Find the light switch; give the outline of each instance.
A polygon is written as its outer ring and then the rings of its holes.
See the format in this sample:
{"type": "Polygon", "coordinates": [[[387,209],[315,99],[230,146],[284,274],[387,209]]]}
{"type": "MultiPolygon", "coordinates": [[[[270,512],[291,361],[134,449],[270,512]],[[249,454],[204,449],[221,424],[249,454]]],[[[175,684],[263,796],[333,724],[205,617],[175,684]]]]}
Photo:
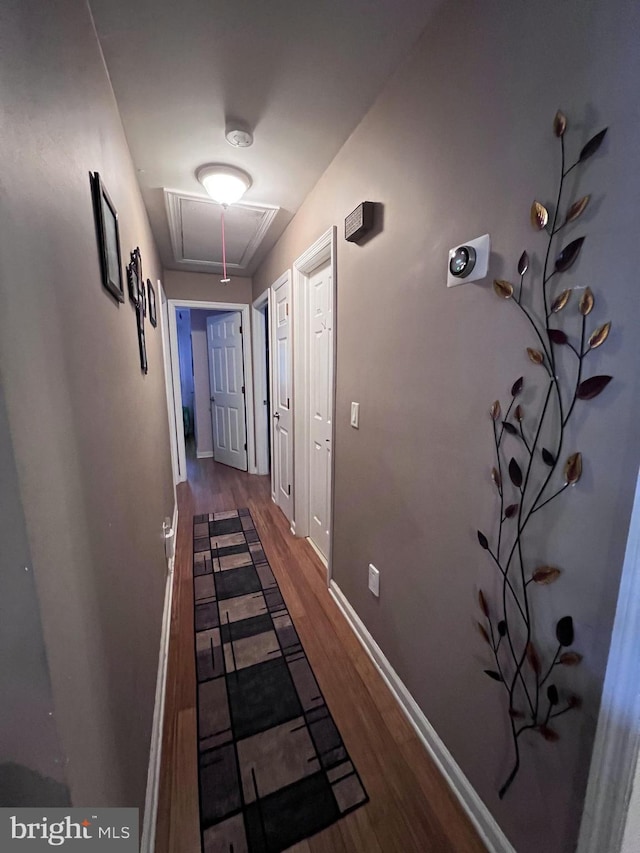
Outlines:
{"type": "Polygon", "coordinates": [[[360,404],[356,402],[351,402],[351,418],[350,423],[352,427],[358,429],[359,427],[359,406],[360,404]]]}

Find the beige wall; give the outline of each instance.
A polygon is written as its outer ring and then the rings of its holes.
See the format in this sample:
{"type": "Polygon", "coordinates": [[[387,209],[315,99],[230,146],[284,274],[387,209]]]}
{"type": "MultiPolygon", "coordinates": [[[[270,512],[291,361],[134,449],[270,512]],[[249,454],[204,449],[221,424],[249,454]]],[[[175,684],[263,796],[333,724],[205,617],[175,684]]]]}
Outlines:
{"type": "Polygon", "coordinates": [[[141,247],[144,274],[154,281],[162,274],[118,114],[85,0],[6,0],[0,14],[0,77],[5,83],[2,93],[0,244],[0,369],[51,678],[54,716],[71,797],[74,805],[144,806],[166,571],[162,535],[162,519],[173,512],[173,498],[160,331],[147,324],[148,376],[140,374],[135,314],[130,302],[118,306],[101,285],[88,172],[99,171],[119,212],[123,261],[134,246],[141,247]]]}
{"type": "Polygon", "coordinates": [[[37,805],[44,806],[67,805],[69,797],[56,722],[52,715],[53,700],[29,545],[4,397],[0,386],[0,540],[3,544],[0,554],[0,693],[3,702],[2,721],[0,728],[0,807],[37,805]]]}
{"type": "Polygon", "coordinates": [[[220,285],[221,276],[212,274],[177,271],[166,269],[164,275],[164,285],[168,299],[178,299],[215,302],[250,304],[252,300],[252,278],[247,278],[232,276],[229,285],[220,285]]]}
{"type": "MultiPolygon", "coordinates": [[[[519,853],[562,853],[575,848],[638,463],[640,289],[636,261],[624,247],[635,246],[640,183],[636,166],[640,140],[636,90],[640,74],[640,7],[629,0],[520,3],[459,1],[442,4],[415,48],[321,179],[254,278],[254,297],[262,293],[330,224],[338,225],[334,577],[519,853]],[[492,532],[496,509],[489,473],[493,463],[489,405],[523,373],[528,386],[537,388],[540,376],[523,351],[532,341],[513,304],[496,299],[489,282],[493,276],[514,277],[517,259],[526,246],[538,271],[545,240],[529,226],[529,208],[534,196],[552,205],[559,166],[551,120],[559,106],[569,114],[572,130],[567,142],[574,156],[591,133],[608,123],[611,135],[603,150],[568,187],[573,196],[592,192],[592,209],[568,234],[589,234],[580,261],[566,277],[566,286],[590,285],[598,296],[594,321],[614,320],[610,341],[590,357],[589,372],[613,373],[616,379],[600,399],[579,407],[567,446],[584,452],[585,472],[581,483],[561,498],[535,529],[532,557],[562,566],[565,576],[554,587],[534,591],[539,644],[546,656],[554,650],[553,621],[572,612],[584,664],[561,679],[584,697],[584,710],[557,721],[562,740],[552,746],[534,734],[523,740],[523,769],[503,802],[496,791],[510,769],[511,753],[500,688],[481,672],[492,663],[475,628],[479,584],[494,598],[499,588],[494,571],[475,540],[477,527],[492,532]],[[493,239],[488,282],[446,290],[447,249],[489,231],[493,239]],[[348,244],[342,238],[344,217],[365,198],[384,205],[384,230],[364,246],[348,244]],[[378,601],[367,590],[368,562],[381,569],[381,595],[378,601]],[[360,401],[360,430],[349,428],[350,401],[360,401]]],[[[524,405],[532,407],[535,396],[527,390],[524,405]]]]}

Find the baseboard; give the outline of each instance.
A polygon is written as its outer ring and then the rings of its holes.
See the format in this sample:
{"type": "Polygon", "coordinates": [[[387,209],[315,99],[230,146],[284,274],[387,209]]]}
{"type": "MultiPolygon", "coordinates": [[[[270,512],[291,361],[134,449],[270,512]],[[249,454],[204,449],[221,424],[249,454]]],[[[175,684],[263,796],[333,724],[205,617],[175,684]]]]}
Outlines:
{"type": "MultiPolygon", "coordinates": [[[[175,552],[175,546],[168,563],[157,676],[154,712],[150,748],[150,752],[140,853],[154,853],[158,803],[163,731],[168,657],[173,589],[175,552]]],[[[178,509],[176,504],[174,508],[173,518],[174,544],[177,535],[178,509]]]]}
{"type": "Polygon", "coordinates": [[[326,569],[328,569],[328,562],[326,557],[322,553],[316,544],[312,540],[310,537],[306,537],[306,540],[315,552],[318,557],[323,564],[326,569]]]}
{"type": "Polygon", "coordinates": [[[198,459],[209,458],[213,458],[214,456],[214,452],[213,450],[207,451],[198,451],[197,449],[196,454],[196,458],[198,459]]]}
{"type": "Polygon", "coordinates": [[[487,807],[478,795],[433,727],[419,707],[369,632],[336,583],[331,579],[330,592],[359,641],[374,663],[403,711],[474,825],[490,853],[517,853],[495,820],[487,807]]]}

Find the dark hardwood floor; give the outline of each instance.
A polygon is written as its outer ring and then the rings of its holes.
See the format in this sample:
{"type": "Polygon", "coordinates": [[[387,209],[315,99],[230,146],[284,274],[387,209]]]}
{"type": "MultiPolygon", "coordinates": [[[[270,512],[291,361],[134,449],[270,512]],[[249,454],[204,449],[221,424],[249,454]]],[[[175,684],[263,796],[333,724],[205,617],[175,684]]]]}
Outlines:
{"type": "Polygon", "coordinates": [[[269,478],[246,475],[208,459],[189,461],[189,482],[178,487],[179,515],[156,843],[156,853],[200,853],[196,755],[196,730],[192,579],[192,515],[249,506],[269,561],[283,593],[317,679],[350,754],[357,766],[371,801],[321,833],[291,848],[296,853],[469,853],[486,851],[481,840],[327,591],[324,568],[309,543],[291,536],[287,521],[271,500],[269,478]]]}

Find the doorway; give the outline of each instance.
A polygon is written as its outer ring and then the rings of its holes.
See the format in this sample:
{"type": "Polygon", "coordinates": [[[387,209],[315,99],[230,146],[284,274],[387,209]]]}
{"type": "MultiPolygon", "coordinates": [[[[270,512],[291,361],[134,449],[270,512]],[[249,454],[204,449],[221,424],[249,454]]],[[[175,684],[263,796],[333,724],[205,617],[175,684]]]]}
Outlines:
{"type": "MultiPolygon", "coordinates": [[[[171,419],[175,432],[176,457],[174,468],[174,483],[187,481],[187,456],[185,438],[179,340],[179,313],[191,312],[193,318],[198,318],[197,336],[191,336],[192,358],[194,346],[199,352],[198,364],[202,367],[202,346],[207,353],[208,364],[209,335],[206,316],[235,318],[235,324],[227,322],[218,339],[223,342],[226,334],[231,335],[226,344],[222,343],[217,376],[207,368],[205,378],[193,359],[194,382],[193,427],[196,444],[196,455],[201,458],[208,456],[216,458],[216,441],[221,461],[256,474],[255,452],[253,377],[251,358],[251,337],[248,333],[250,318],[250,305],[241,304],[168,299],[167,304],[171,372],[167,376],[167,384],[171,386],[174,413],[171,419]],[[212,385],[220,390],[220,397],[211,391],[212,385]],[[218,408],[213,410],[213,420],[210,408],[217,404],[218,408]],[[225,449],[230,457],[222,459],[225,449]],[[208,448],[206,438],[210,438],[208,448]]],[[[187,400],[190,391],[186,388],[187,400]]]]}
{"type": "Polygon", "coordinates": [[[254,383],[255,419],[256,474],[269,475],[272,470],[273,444],[271,409],[271,376],[270,329],[269,290],[267,290],[252,304],[252,332],[254,383]]]}
{"type": "Polygon", "coordinates": [[[296,535],[307,537],[327,567],[327,580],[331,578],[331,550],[333,507],[335,408],[335,342],[336,264],[335,260],[336,230],[333,226],[294,262],[292,279],[294,368],[293,372],[294,420],[294,518],[296,535]]]}

